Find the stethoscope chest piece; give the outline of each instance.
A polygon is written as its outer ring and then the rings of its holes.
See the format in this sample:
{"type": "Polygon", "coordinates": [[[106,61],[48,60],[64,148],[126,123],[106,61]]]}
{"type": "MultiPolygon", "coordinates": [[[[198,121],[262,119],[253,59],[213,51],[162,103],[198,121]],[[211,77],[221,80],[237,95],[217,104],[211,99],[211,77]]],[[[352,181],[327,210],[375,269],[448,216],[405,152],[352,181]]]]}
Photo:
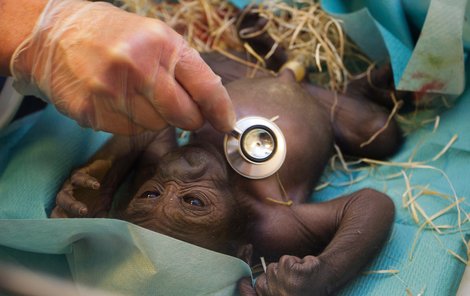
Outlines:
{"type": "Polygon", "coordinates": [[[233,132],[225,136],[224,143],[225,156],[230,165],[238,174],[251,179],[260,179],[268,177],[275,173],[279,169],[283,163],[286,155],[286,141],[279,127],[272,121],[262,117],[253,116],[243,118],[238,121],[233,132]]]}

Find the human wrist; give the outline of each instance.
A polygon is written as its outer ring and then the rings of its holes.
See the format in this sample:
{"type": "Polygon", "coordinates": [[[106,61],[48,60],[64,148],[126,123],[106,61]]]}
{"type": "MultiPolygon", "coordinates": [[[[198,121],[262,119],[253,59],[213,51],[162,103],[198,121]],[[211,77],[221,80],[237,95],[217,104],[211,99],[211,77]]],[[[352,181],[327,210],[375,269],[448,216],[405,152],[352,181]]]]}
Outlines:
{"type": "Polygon", "coordinates": [[[47,3],[47,0],[37,0],[33,1],[27,0],[2,0],[0,3],[0,26],[2,34],[2,44],[0,47],[0,75],[10,76],[11,75],[9,67],[10,60],[12,55],[15,50],[31,33],[39,16],[47,3]]]}
{"type": "Polygon", "coordinates": [[[23,94],[35,95],[46,100],[51,95],[48,93],[43,93],[41,89],[48,89],[49,80],[51,74],[49,65],[51,58],[55,53],[61,37],[69,31],[63,29],[63,24],[67,22],[67,18],[70,18],[84,7],[92,3],[82,0],[44,0],[45,2],[39,15],[35,18],[35,22],[28,35],[23,38],[10,57],[9,74],[15,78],[15,88],[23,94]]]}

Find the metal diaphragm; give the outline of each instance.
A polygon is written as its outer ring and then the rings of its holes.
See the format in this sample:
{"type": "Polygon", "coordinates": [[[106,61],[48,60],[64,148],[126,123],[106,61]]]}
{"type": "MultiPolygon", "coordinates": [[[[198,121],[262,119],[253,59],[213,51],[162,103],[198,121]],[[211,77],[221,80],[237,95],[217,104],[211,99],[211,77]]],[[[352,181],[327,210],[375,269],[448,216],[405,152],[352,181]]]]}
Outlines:
{"type": "Polygon", "coordinates": [[[237,123],[233,132],[225,136],[224,143],[225,156],[230,165],[236,172],[245,177],[252,179],[260,179],[268,177],[275,173],[279,169],[283,163],[286,155],[286,144],[284,136],[278,126],[272,121],[263,117],[252,116],[240,119],[237,123]]]}

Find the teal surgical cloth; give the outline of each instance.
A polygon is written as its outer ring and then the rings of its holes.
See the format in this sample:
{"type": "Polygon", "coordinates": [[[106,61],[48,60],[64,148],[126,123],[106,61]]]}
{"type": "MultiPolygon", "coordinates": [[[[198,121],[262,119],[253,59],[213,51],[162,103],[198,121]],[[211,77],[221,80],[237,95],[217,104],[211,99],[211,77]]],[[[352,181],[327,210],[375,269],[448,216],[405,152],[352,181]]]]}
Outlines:
{"type": "Polygon", "coordinates": [[[366,53],[374,60],[379,61],[386,59],[390,60],[394,73],[394,79],[398,89],[419,92],[433,92],[457,95],[462,93],[464,86],[463,64],[464,54],[463,36],[464,26],[467,33],[468,22],[465,18],[467,0],[389,0],[385,1],[363,0],[344,1],[322,0],[322,7],[331,14],[343,20],[343,27],[346,32],[359,46],[366,53]],[[422,25],[422,28],[415,28],[421,32],[414,41],[408,19],[415,25],[422,25]]]}
{"type": "Polygon", "coordinates": [[[237,279],[250,275],[250,269],[245,263],[238,259],[209,251],[147,230],[122,221],[107,219],[48,219],[47,215],[54,202],[56,192],[72,169],[85,161],[110,135],[97,133],[79,127],[72,121],[57,113],[51,106],[45,111],[15,123],[0,135],[0,262],[13,263],[37,271],[73,280],[86,285],[126,295],[230,295],[234,293],[237,279]]]}

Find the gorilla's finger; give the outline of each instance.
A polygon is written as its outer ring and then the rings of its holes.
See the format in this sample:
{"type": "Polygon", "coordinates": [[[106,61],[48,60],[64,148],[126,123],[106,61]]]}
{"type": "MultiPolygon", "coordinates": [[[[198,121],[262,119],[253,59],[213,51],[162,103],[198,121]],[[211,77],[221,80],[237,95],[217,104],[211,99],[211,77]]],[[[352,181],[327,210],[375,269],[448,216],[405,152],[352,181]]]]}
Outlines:
{"type": "Polygon", "coordinates": [[[73,173],[71,177],[71,181],[72,185],[90,189],[92,189],[96,190],[100,188],[100,184],[98,180],[92,176],[86,173],[81,171],[76,171],[78,172],[73,173]]]}
{"type": "Polygon", "coordinates": [[[238,283],[238,287],[239,293],[241,296],[256,296],[257,294],[251,283],[251,278],[247,277],[244,277],[246,278],[242,278],[238,283]]]}
{"type": "Polygon", "coordinates": [[[57,194],[56,199],[56,205],[61,208],[65,211],[67,215],[71,215],[73,217],[85,216],[88,214],[88,210],[86,206],[86,205],[81,202],[76,200],[73,196],[73,191],[74,190],[66,188],[68,189],[63,189],[57,194]]]}

